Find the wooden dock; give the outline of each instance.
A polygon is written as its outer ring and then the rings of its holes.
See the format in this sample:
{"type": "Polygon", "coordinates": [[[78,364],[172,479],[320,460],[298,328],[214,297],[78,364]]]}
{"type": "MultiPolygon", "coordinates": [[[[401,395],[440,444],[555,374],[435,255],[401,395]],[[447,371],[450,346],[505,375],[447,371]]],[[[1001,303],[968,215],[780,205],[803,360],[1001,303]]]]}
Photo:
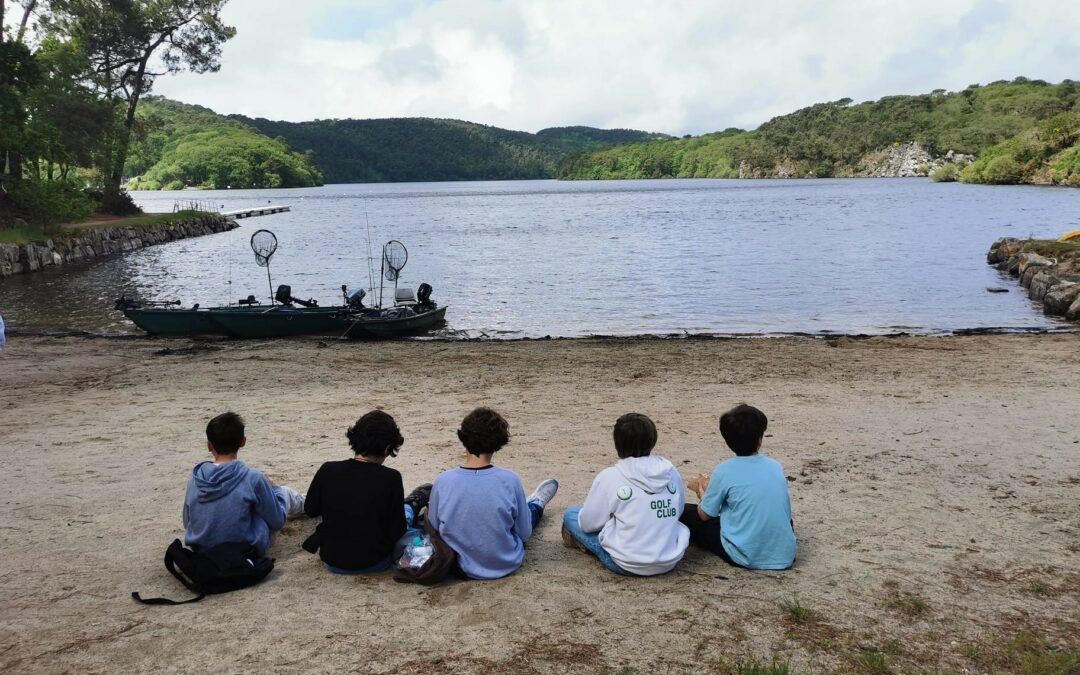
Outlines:
{"type": "Polygon", "coordinates": [[[238,219],[276,214],[291,211],[290,206],[284,205],[270,205],[266,206],[262,206],[223,212],[220,215],[232,218],[238,219]]]}

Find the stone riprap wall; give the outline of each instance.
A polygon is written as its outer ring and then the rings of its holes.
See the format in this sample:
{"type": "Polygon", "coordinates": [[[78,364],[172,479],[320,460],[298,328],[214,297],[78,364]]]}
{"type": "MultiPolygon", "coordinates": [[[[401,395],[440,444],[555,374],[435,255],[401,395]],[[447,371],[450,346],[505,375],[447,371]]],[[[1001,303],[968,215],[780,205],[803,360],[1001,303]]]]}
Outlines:
{"type": "Polygon", "coordinates": [[[1061,261],[1032,252],[1023,251],[1025,241],[1013,238],[1000,238],[991,246],[987,259],[989,263],[1019,279],[1019,283],[1026,288],[1031,299],[1042,302],[1045,314],[1062,316],[1071,321],[1080,321],[1080,262],[1073,260],[1061,261]]]}
{"type": "Polygon", "coordinates": [[[48,240],[26,244],[10,244],[0,243],[0,278],[14,275],[39,271],[47,267],[90,261],[170,241],[227,231],[239,227],[234,220],[220,216],[204,216],[151,225],[123,227],[97,227],[83,229],[48,240]]]}

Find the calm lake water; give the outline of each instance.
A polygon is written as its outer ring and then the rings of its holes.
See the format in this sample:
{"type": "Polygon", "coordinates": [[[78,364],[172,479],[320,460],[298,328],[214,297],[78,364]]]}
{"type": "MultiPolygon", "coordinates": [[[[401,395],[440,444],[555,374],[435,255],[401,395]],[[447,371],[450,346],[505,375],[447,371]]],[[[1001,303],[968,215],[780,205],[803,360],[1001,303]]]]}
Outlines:
{"type": "Polygon", "coordinates": [[[296,297],[316,297],[324,306],[339,301],[341,284],[368,287],[368,232],[376,255],[385,240],[400,239],[410,255],[402,276],[403,285],[433,284],[435,301],[449,305],[449,331],[472,336],[510,337],[706,333],[735,334],[932,332],[981,327],[1050,328],[1065,325],[1045,317],[1016,284],[985,264],[986,249],[999,235],[1053,237],[1080,226],[1080,189],[939,184],[920,179],[820,179],[816,180],[687,180],[576,182],[536,181],[347,185],[274,191],[136,192],[133,197],[147,211],[171,211],[175,199],[204,199],[226,210],[273,203],[292,205],[291,213],[242,220],[236,231],[161,245],[87,266],[0,281],[0,311],[11,326],[71,327],[99,332],[124,332],[136,330],[111,305],[117,295],[215,305],[249,295],[268,296],[265,269],[257,267],[248,243],[253,232],[264,227],[276,233],[280,246],[270,265],[274,284],[290,284],[296,297]],[[989,294],[991,286],[1008,287],[1009,293],[989,294]]]}

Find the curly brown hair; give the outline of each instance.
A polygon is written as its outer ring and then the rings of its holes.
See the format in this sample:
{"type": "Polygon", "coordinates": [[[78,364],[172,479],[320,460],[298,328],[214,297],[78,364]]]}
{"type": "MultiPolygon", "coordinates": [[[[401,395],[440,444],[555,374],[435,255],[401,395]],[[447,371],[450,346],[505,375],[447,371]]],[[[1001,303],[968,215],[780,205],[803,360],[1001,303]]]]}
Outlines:
{"type": "Polygon", "coordinates": [[[478,407],[471,412],[463,419],[460,427],[457,432],[458,438],[469,453],[477,456],[496,452],[509,442],[509,426],[507,421],[495,410],[485,407],[478,407]]]}
{"type": "Polygon", "coordinates": [[[374,410],[362,416],[346,433],[351,447],[356,455],[373,457],[396,456],[398,449],[405,442],[393,417],[387,413],[380,410],[374,410]]]}

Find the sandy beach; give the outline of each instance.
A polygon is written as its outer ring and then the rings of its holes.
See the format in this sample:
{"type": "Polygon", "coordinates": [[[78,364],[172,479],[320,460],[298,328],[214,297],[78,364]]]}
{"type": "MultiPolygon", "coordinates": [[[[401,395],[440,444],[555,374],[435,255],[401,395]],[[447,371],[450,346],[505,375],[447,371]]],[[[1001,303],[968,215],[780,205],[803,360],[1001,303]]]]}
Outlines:
{"type": "Polygon", "coordinates": [[[276,671],[594,673],[736,672],[739,664],[789,664],[795,671],[875,672],[951,669],[962,672],[1010,672],[1035,662],[1067,673],[1080,647],[1080,334],[849,339],[460,341],[355,344],[309,340],[260,342],[11,336],[0,358],[0,451],[3,457],[0,577],[0,671],[13,672],[276,671]],[[267,583],[184,607],[144,607],[130,600],[131,591],[181,598],[189,595],[160,564],[164,548],[181,533],[180,512],[187,474],[205,455],[205,422],[230,408],[245,415],[249,442],[240,457],[278,482],[304,490],[320,463],[349,456],[344,431],[361,413],[378,406],[395,415],[407,442],[391,465],[403,473],[407,489],[462,460],[454,430],[463,415],[480,403],[497,408],[510,420],[513,439],[495,460],[519,473],[527,489],[552,474],[562,486],[530,543],[523,568],[493,583],[453,581],[431,588],[394,583],[389,574],[347,578],[327,573],[299,544],[315,525],[307,518],[289,522],[270,550],[278,565],[267,583]],[[639,410],[658,422],[659,448],[689,478],[730,456],[717,430],[718,413],[741,400],[761,407],[771,419],[764,451],[785,465],[800,550],[793,570],[766,573],[737,569],[692,548],[673,573],[653,578],[619,578],[582,553],[564,547],[558,531],[563,508],[582,500],[596,472],[614,461],[610,427],[621,413],[639,410]]]}

